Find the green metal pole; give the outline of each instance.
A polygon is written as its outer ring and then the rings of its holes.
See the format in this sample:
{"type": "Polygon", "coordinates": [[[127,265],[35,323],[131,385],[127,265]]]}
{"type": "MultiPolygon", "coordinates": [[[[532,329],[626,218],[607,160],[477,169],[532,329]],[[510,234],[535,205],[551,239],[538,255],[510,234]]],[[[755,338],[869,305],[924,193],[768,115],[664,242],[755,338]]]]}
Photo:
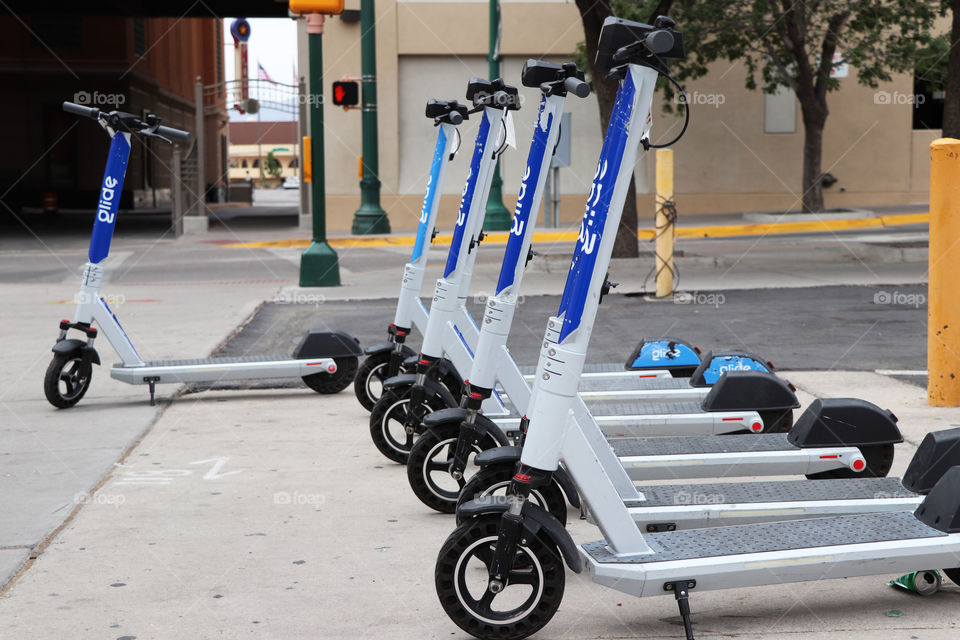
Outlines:
{"type": "Polygon", "coordinates": [[[311,185],[313,236],[311,243],[301,256],[299,286],[341,286],[337,254],[326,241],[324,144],[322,36],[324,15],[310,14],[307,18],[307,25],[309,49],[309,87],[314,99],[310,101],[310,115],[312,180],[311,185]]]}
{"type": "Polygon", "coordinates": [[[361,98],[362,116],[362,178],[360,182],[361,196],[361,206],[355,213],[351,232],[356,235],[369,234],[388,234],[391,230],[387,215],[380,205],[380,189],[378,153],[377,98],[376,72],[375,0],[361,0],[361,52],[362,94],[361,98]]]}
{"type": "MultiPolygon", "coordinates": [[[[512,226],[510,213],[504,205],[502,199],[502,182],[498,160],[495,167],[486,208],[483,229],[490,231],[500,231],[509,230],[512,226]]],[[[499,0],[489,0],[489,7],[489,76],[490,80],[499,78],[501,73],[500,66],[501,57],[498,50],[498,44],[500,28],[500,11],[499,0]]]]}

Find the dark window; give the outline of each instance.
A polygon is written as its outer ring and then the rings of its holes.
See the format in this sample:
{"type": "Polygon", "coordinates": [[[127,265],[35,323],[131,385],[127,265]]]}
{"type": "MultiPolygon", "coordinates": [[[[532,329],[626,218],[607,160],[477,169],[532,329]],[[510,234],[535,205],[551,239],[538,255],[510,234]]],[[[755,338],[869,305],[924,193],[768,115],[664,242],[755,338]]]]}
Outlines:
{"type": "Polygon", "coordinates": [[[297,169],[299,165],[298,161],[298,157],[294,156],[291,160],[289,166],[292,169],[297,169]]]}
{"type": "Polygon", "coordinates": [[[248,168],[248,161],[245,159],[243,159],[241,165],[242,168],[248,168]]]}
{"type": "Polygon", "coordinates": [[[260,166],[260,159],[258,158],[253,161],[252,168],[259,168],[260,166]]]}
{"type": "Polygon", "coordinates": [[[134,55],[141,59],[145,58],[146,52],[146,45],[145,22],[144,18],[140,17],[135,17],[133,20],[133,43],[134,55]]]}
{"type": "Polygon", "coordinates": [[[942,89],[924,79],[915,76],[914,83],[914,100],[912,113],[913,117],[913,130],[941,129],[943,120],[944,93],[942,89]]]}

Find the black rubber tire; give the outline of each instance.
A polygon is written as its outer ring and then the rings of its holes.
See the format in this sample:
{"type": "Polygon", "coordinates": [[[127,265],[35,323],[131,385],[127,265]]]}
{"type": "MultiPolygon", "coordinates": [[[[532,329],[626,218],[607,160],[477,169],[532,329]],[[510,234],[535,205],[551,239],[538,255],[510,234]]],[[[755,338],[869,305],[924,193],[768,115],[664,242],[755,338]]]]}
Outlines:
{"type": "MultiPolygon", "coordinates": [[[[515,463],[503,463],[489,466],[475,473],[462,488],[456,505],[457,509],[463,504],[477,498],[506,489],[512,478],[515,471],[515,463]]],[[[554,479],[549,485],[538,488],[531,492],[529,499],[536,504],[549,512],[559,520],[561,524],[566,524],[568,507],[564,492],[554,479]]],[[[459,525],[462,521],[458,511],[457,521],[459,525]]]]}
{"type": "Polygon", "coordinates": [[[488,591],[478,599],[471,594],[465,580],[469,577],[482,585],[486,571],[471,572],[467,566],[472,557],[487,566],[495,546],[501,519],[500,514],[490,514],[471,519],[460,526],[446,539],[439,553],[435,568],[435,588],[441,604],[451,620],[470,635],[486,640],[520,640],[535,633],[549,623],[559,606],[563,596],[565,584],[564,564],[556,545],[541,532],[528,541],[527,545],[518,547],[514,568],[503,591],[490,599],[485,610],[481,608],[488,591]],[[511,587],[524,588],[527,583],[532,587],[530,595],[518,606],[507,612],[489,611],[490,607],[502,593],[511,593],[511,587]],[[475,552],[482,548],[484,558],[475,552]]]}
{"type": "Polygon", "coordinates": [[[381,352],[367,357],[360,364],[354,378],[354,392],[359,402],[368,412],[372,410],[379,397],[371,390],[370,385],[374,379],[385,381],[391,358],[391,352],[381,352]]]}
{"type": "MultiPolygon", "coordinates": [[[[411,448],[407,464],[407,473],[408,481],[415,495],[428,507],[442,513],[455,513],[460,491],[467,482],[463,478],[458,481],[458,489],[456,493],[437,485],[431,473],[443,473],[453,482],[453,478],[449,476],[449,461],[454,452],[460,432],[460,422],[437,425],[424,429],[411,448]],[[443,453],[444,448],[448,456],[445,462],[431,461],[431,457],[435,458],[443,453]]],[[[474,454],[500,445],[489,432],[481,438],[479,443],[473,446],[474,454]]],[[[465,475],[471,471],[469,466],[465,471],[465,475]]]]}
{"type": "Polygon", "coordinates": [[[792,428],[794,421],[793,410],[789,409],[785,411],[760,411],[759,414],[764,425],[764,427],[761,433],[788,433],[792,428]]]}
{"type": "Polygon", "coordinates": [[[880,445],[859,447],[866,461],[866,467],[861,473],[848,468],[839,469],[806,475],[807,479],[834,479],[857,478],[879,478],[886,477],[893,464],[895,451],[893,444],[880,445]]]}
{"type": "Polygon", "coordinates": [[[78,353],[70,354],[55,353],[45,373],[43,385],[45,396],[52,405],[58,408],[70,408],[77,404],[83,397],[89,388],[92,377],[92,363],[78,353]],[[65,384],[65,388],[61,388],[61,382],[65,384]]]}
{"type": "Polygon", "coordinates": [[[944,574],[952,581],[957,585],[960,586],[960,568],[950,568],[948,569],[943,569],[944,574]]]}
{"type": "Polygon", "coordinates": [[[301,377],[305,384],[314,391],[323,394],[335,394],[345,389],[353,382],[358,366],[358,358],[354,356],[338,357],[334,358],[338,370],[333,374],[322,372],[301,377]]]}
{"type": "MultiPolygon", "coordinates": [[[[406,412],[406,406],[409,402],[410,386],[386,390],[371,412],[369,424],[371,438],[379,451],[389,459],[402,464],[406,464],[417,434],[405,434],[402,442],[390,432],[390,423],[393,421],[401,424],[405,422],[406,412]]],[[[429,398],[425,405],[426,413],[431,413],[447,406],[436,398],[429,398]]]]}

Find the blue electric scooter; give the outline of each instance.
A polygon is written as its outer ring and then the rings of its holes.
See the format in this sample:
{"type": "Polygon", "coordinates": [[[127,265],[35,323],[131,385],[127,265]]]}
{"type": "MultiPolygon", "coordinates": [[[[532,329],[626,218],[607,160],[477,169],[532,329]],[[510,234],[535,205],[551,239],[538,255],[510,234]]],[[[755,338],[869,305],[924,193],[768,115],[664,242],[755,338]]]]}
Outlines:
{"type": "Polygon", "coordinates": [[[106,112],[65,101],[63,108],[66,112],[96,120],[111,138],[111,142],[86,264],[83,272],[78,302],[73,320],[61,320],[59,336],[52,350],[54,355],[46,371],[43,386],[47,400],[58,409],[72,407],[82,399],[92,382],[92,365],[102,363],[93,342],[101,330],[122,360],[110,369],[111,377],[127,383],[149,385],[151,405],[155,403],[155,385],[165,383],[299,377],[312,389],[323,394],[337,393],[350,385],[357,369],[357,357],[361,352],[356,339],[340,331],[308,331],[291,356],[282,355],[155,361],[143,361],[117,317],[100,294],[104,271],[119,210],[119,204],[133,136],[157,139],[167,143],[189,140],[189,133],[160,125],[160,118],[152,114],[144,118],[119,111],[106,112]],[[70,330],[82,332],[86,339],[67,338],[70,330]]]}

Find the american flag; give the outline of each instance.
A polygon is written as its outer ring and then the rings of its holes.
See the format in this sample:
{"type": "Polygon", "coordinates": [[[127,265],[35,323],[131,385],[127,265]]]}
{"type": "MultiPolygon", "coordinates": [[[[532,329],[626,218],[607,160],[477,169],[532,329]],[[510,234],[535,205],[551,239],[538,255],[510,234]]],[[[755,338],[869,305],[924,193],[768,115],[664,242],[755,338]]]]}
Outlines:
{"type": "Polygon", "coordinates": [[[258,79],[265,80],[270,82],[274,82],[273,78],[267,72],[258,60],[258,79]]]}

